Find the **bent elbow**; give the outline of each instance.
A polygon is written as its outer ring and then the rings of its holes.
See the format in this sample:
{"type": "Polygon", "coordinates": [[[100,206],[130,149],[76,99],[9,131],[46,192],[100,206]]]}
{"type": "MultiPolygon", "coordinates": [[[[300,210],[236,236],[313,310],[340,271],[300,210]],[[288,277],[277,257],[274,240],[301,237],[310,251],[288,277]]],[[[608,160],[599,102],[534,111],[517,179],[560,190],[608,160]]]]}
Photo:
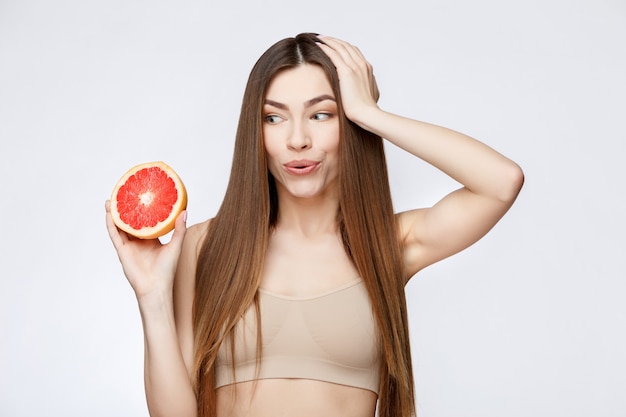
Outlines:
{"type": "Polygon", "coordinates": [[[512,204],[514,202],[522,188],[525,180],[524,172],[519,165],[512,161],[503,172],[501,177],[502,183],[499,198],[501,200],[512,204]]]}

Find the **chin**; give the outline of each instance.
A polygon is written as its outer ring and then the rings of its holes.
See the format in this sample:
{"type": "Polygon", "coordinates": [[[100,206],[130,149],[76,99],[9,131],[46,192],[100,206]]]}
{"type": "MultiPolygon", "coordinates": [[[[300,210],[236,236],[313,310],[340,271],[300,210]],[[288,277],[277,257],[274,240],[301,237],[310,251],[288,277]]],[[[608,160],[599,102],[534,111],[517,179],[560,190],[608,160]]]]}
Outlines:
{"type": "Polygon", "coordinates": [[[307,199],[318,198],[326,196],[329,197],[333,195],[334,183],[328,184],[327,182],[313,181],[306,183],[305,182],[288,184],[283,183],[283,190],[289,195],[294,198],[301,199],[307,199]]]}
{"type": "Polygon", "coordinates": [[[303,199],[308,199],[317,197],[323,194],[323,193],[318,190],[314,190],[316,191],[291,191],[290,193],[293,197],[303,199]]]}

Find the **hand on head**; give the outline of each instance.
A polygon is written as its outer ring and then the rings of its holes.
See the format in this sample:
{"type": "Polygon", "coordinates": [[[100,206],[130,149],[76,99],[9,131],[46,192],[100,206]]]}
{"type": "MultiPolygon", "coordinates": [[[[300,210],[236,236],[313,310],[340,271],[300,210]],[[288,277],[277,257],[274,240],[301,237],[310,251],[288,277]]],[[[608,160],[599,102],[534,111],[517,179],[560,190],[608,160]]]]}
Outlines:
{"type": "Polygon", "coordinates": [[[359,118],[360,113],[367,108],[376,107],[380,95],[373,71],[372,66],[357,47],[347,42],[334,38],[326,36],[319,36],[319,47],[325,52],[335,65],[339,77],[342,99],[342,103],[347,117],[354,121],[359,118]]]}

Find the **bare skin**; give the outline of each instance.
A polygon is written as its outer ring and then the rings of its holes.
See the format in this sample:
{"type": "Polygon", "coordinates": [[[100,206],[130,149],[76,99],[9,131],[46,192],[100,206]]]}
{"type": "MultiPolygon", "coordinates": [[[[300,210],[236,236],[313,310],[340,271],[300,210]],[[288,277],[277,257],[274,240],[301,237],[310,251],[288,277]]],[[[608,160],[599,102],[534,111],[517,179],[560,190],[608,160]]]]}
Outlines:
{"type": "MultiPolygon", "coordinates": [[[[295,296],[310,296],[322,293],[353,280],[358,274],[345,254],[335,226],[335,215],[338,207],[335,152],[338,141],[336,109],[332,90],[319,68],[304,65],[279,74],[270,86],[267,97],[271,102],[264,106],[266,146],[272,172],[276,178],[280,210],[277,226],[270,239],[261,287],[276,293],[295,296]],[[283,167],[294,159],[312,161],[316,167],[306,174],[283,167]],[[311,99],[331,95],[310,107],[311,99]]],[[[490,230],[512,205],[523,183],[523,173],[516,164],[485,145],[461,133],[385,112],[377,106],[378,92],[371,67],[356,47],[336,39],[324,37],[321,47],[337,66],[344,110],[349,119],[446,173],[464,186],[431,207],[397,214],[404,251],[403,258],[406,281],[424,267],[469,247],[490,230]]],[[[145,368],[146,394],[151,416],[196,416],[196,403],[190,380],[193,353],[192,346],[191,310],[198,244],[202,240],[206,223],[186,229],[183,216],[178,219],[172,240],[167,245],[130,239],[113,225],[107,213],[108,230],[139,303],[146,341],[145,368]]],[[[371,417],[375,415],[377,394],[367,390],[318,381],[286,379],[271,379],[226,386],[218,389],[218,417],[310,416],[371,417]]]]}

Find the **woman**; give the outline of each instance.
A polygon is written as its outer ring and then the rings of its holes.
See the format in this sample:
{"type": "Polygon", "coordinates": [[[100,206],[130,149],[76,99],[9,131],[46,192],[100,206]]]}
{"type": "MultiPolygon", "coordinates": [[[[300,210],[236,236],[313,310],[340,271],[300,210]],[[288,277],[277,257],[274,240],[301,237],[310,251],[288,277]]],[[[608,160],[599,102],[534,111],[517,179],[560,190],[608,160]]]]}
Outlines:
{"type": "Polygon", "coordinates": [[[404,285],[420,270],[473,244],[492,228],[511,206],[523,184],[523,173],[516,164],[485,145],[458,132],[388,113],[377,107],[378,92],[371,66],[356,47],[335,38],[303,34],[278,42],[260,57],[250,75],[242,106],[229,185],[220,210],[213,219],[185,230],[186,212],[179,217],[170,243],[133,240],[115,227],[107,214],[107,228],[139,303],[145,335],[145,386],[150,416],[358,416],[407,417],[415,413],[404,285]],[[463,186],[431,207],[393,214],[381,137],[448,174],[463,186]]]}

